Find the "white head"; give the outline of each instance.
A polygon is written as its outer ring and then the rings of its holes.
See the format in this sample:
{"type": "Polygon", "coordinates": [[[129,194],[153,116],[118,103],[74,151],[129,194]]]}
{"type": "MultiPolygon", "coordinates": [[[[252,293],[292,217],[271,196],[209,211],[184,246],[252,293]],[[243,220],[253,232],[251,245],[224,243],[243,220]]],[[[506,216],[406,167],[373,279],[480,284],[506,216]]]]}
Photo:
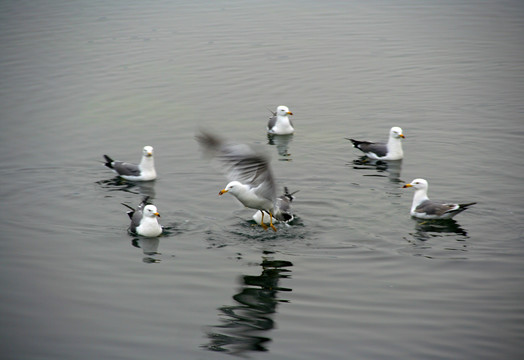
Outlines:
{"type": "Polygon", "coordinates": [[[149,204],[150,205],[146,205],[143,210],[143,215],[146,217],[152,217],[152,218],[156,217],[160,217],[160,214],[159,214],[155,205],[149,204]]]}
{"type": "Polygon", "coordinates": [[[279,116],[284,116],[293,115],[293,113],[289,111],[288,107],[286,106],[280,105],[282,106],[278,106],[276,112],[278,117],[279,116]]]}
{"type": "Polygon", "coordinates": [[[238,181],[230,181],[225,188],[219,192],[219,195],[223,195],[225,193],[229,192],[234,195],[238,194],[243,188],[244,190],[244,185],[238,181]]]}
{"type": "Polygon", "coordinates": [[[143,149],[143,156],[146,157],[152,157],[153,155],[153,147],[151,146],[145,146],[143,149]]]}
{"type": "Polygon", "coordinates": [[[392,127],[390,130],[390,137],[397,138],[405,138],[405,136],[404,136],[401,128],[399,127],[392,127]]]}
{"type": "Polygon", "coordinates": [[[428,182],[424,179],[420,178],[416,178],[418,179],[415,179],[409,184],[404,185],[403,187],[405,188],[412,187],[416,190],[418,190],[422,189],[427,190],[428,188],[428,182]]]}

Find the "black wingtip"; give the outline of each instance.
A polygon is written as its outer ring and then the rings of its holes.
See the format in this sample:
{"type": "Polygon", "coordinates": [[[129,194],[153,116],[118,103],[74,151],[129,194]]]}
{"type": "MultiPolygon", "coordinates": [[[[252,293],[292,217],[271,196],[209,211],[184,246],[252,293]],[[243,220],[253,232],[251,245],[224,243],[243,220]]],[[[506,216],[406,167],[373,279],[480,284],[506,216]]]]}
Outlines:
{"type": "Polygon", "coordinates": [[[284,195],[290,202],[294,200],[294,196],[292,195],[296,194],[299,190],[295,191],[292,193],[289,192],[288,187],[285,186],[284,189],[284,195]]]}
{"type": "Polygon", "coordinates": [[[127,214],[131,220],[135,211],[136,210],[132,207],[124,203],[120,203],[129,209],[131,210],[129,211],[127,211],[127,214]]]}
{"type": "Polygon", "coordinates": [[[213,152],[223,144],[223,140],[219,137],[207,131],[202,128],[200,128],[199,132],[195,136],[196,141],[198,142],[203,150],[207,152],[213,152]]]}
{"type": "Polygon", "coordinates": [[[473,202],[471,203],[459,204],[459,206],[460,208],[465,209],[469,207],[470,206],[477,204],[477,202],[473,202]]]}
{"type": "Polygon", "coordinates": [[[112,163],[115,161],[108,156],[104,154],[103,157],[105,158],[106,162],[105,161],[104,165],[111,169],[113,169],[112,163]]]}
{"type": "Polygon", "coordinates": [[[352,143],[354,147],[358,147],[359,144],[363,142],[349,138],[344,138],[346,139],[352,142],[352,143]]]}
{"type": "Polygon", "coordinates": [[[271,116],[276,116],[277,114],[277,112],[270,109],[266,107],[266,109],[273,115],[271,116]]]}

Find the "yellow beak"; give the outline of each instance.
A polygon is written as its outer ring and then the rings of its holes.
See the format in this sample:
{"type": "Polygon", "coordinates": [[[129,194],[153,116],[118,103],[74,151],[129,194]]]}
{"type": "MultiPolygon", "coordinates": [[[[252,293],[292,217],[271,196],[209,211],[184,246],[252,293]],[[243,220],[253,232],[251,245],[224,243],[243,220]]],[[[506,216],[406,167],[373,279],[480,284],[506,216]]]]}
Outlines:
{"type": "Polygon", "coordinates": [[[228,190],[224,189],[220,191],[219,194],[219,195],[223,195],[223,194],[228,192],[228,190]]]}
{"type": "Polygon", "coordinates": [[[288,111],[287,113],[288,115],[292,115],[294,114],[290,111],[288,111]]]}
{"type": "Polygon", "coordinates": [[[156,215],[154,216],[160,217],[160,214],[157,212],[153,214],[156,215]]]}
{"type": "Polygon", "coordinates": [[[410,184],[406,184],[402,187],[404,188],[408,188],[413,186],[410,184]]]}
{"type": "Polygon", "coordinates": [[[398,135],[402,138],[404,138],[406,137],[402,134],[398,135]]]}

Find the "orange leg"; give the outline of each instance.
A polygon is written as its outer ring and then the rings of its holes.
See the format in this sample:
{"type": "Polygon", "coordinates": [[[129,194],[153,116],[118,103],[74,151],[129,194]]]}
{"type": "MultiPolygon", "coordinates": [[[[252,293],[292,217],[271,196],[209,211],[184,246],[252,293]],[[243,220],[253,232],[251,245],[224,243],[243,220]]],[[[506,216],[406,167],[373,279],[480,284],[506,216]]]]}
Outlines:
{"type": "Polygon", "coordinates": [[[260,209],[261,213],[261,225],[264,230],[267,230],[268,228],[264,223],[264,212],[261,210],[260,209]]]}
{"type": "Polygon", "coordinates": [[[272,214],[273,213],[269,212],[270,218],[270,227],[276,232],[277,230],[275,226],[273,225],[272,221],[273,219],[272,214]]]}

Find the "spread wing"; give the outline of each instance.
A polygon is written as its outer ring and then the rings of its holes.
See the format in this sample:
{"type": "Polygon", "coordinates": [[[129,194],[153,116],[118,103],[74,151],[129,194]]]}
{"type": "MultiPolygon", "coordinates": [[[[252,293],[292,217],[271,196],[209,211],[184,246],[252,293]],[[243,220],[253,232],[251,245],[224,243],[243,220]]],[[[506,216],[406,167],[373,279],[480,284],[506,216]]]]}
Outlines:
{"type": "Polygon", "coordinates": [[[262,152],[258,151],[247,145],[241,144],[227,144],[217,137],[208,133],[203,132],[195,137],[206,152],[213,156],[222,163],[224,171],[230,181],[236,180],[244,184],[249,184],[255,191],[258,195],[273,201],[276,197],[276,191],[274,179],[270,166],[270,160],[268,156],[262,152]]]}
{"type": "Polygon", "coordinates": [[[144,207],[148,204],[149,196],[146,196],[139,205],[136,210],[134,209],[130,206],[124,203],[121,204],[123,205],[130,209],[127,213],[131,220],[131,223],[129,229],[132,232],[136,232],[136,228],[139,226],[141,221],[143,217],[143,211],[144,207]]]}
{"type": "Polygon", "coordinates": [[[275,212],[274,216],[279,220],[287,222],[293,219],[294,217],[291,211],[291,204],[294,199],[294,195],[298,190],[292,193],[289,193],[288,188],[284,186],[284,194],[278,197],[276,201],[275,212]]]}

